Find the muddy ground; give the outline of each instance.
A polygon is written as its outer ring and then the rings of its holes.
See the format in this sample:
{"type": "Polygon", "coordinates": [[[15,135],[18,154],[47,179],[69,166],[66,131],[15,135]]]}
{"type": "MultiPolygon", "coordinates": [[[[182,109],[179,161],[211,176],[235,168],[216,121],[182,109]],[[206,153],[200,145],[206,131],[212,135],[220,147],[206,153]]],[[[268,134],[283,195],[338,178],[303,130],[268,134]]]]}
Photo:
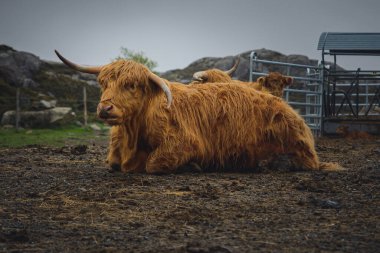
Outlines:
{"type": "Polygon", "coordinates": [[[0,251],[7,252],[209,252],[380,252],[380,138],[367,141],[322,138],[316,143],[322,161],[335,161],[349,169],[340,173],[287,171],[280,170],[249,173],[186,173],[162,176],[132,174],[109,173],[104,164],[106,144],[88,143],[83,146],[68,145],[63,148],[36,146],[14,149],[0,149],[0,225],[0,251]]]}

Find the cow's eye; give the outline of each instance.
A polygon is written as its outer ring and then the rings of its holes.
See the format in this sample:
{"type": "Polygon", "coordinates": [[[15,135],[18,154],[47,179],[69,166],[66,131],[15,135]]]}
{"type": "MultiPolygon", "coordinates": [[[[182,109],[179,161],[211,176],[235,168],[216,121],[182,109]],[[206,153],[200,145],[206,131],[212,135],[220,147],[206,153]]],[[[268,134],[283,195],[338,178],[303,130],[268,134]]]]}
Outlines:
{"type": "Polygon", "coordinates": [[[131,84],[125,85],[125,89],[129,90],[127,91],[135,92],[137,89],[137,85],[138,87],[137,83],[135,83],[131,84]]]}
{"type": "Polygon", "coordinates": [[[107,88],[107,83],[99,83],[100,86],[103,90],[107,88]]]}

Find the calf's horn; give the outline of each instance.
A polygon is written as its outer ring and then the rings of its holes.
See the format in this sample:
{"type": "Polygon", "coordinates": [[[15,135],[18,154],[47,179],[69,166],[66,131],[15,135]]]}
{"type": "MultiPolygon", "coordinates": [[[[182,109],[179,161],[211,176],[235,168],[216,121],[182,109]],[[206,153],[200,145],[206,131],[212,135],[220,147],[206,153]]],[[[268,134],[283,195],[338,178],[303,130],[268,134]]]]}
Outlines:
{"type": "Polygon", "coordinates": [[[56,50],[55,51],[55,52],[59,59],[65,64],[71,68],[78,71],[86,73],[95,74],[99,74],[101,70],[102,66],[91,67],[85,66],[81,66],[70,61],[65,58],[56,50]]]}

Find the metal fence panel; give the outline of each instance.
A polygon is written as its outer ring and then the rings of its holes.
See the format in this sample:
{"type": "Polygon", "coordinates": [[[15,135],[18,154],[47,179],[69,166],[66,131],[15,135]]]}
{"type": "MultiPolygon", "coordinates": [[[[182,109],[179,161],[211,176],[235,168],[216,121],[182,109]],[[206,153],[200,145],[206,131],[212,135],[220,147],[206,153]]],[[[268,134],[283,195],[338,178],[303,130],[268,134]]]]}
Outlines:
{"type": "MultiPolygon", "coordinates": [[[[268,75],[268,72],[263,71],[263,65],[269,66],[273,65],[282,68],[281,71],[275,70],[285,75],[290,76],[298,83],[297,88],[288,88],[284,90],[284,99],[297,111],[298,111],[312,131],[315,136],[320,136],[322,131],[323,89],[323,73],[322,68],[319,64],[318,66],[298,64],[264,60],[258,59],[254,51],[250,55],[250,61],[249,82],[256,80],[255,77],[264,76],[268,75]]],[[[266,69],[271,69],[267,67],[266,69]]]]}

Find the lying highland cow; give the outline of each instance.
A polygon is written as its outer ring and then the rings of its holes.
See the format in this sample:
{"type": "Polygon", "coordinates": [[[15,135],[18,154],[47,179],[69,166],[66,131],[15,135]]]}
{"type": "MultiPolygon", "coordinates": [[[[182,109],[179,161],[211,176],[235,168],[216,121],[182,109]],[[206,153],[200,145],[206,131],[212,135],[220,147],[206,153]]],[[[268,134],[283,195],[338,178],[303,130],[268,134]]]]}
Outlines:
{"type": "Polygon", "coordinates": [[[260,160],[269,158],[281,154],[289,154],[296,167],[313,170],[323,169],[334,170],[340,168],[334,164],[320,163],[315,150],[313,136],[301,117],[281,99],[248,87],[230,84],[190,85],[186,86],[165,81],[140,64],[132,61],[121,60],[99,67],[83,67],[68,61],[56,52],[59,58],[70,67],[83,72],[97,74],[102,90],[101,100],[98,106],[98,116],[110,125],[122,127],[124,135],[117,139],[122,170],[126,172],[170,173],[193,161],[203,168],[222,169],[231,169],[254,168],[260,160]]]}
{"type": "Polygon", "coordinates": [[[227,83],[232,81],[231,75],[232,77],[232,75],[236,70],[240,62],[240,57],[238,57],[235,63],[232,68],[226,71],[224,71],[217,69],[211,69],[203,71],[200,71],[193,74],[193,84],[198,83],[227,83]]]}
{"type": "Polygon", "coordinates": [[[293,78],[288,76],[284,76],[277,72],[270,72],[267,76],[263,77],[259,77],[256,82],[244,82],[237,80],[233,80],[231,77],[232,73],[236,70],[238,65],[240,61],[240,57],[238,57],[234,65],[231,69],[227,71],[223,71],[218,69],[212,69],[198,72],[194,73],[193,78],[193,83],[228,83],[232,82],[234,83],[246,85],[253,88],[261,91],[266,92],[278,97],[282,97],[284,89],[288,86],[293,83],[293,78]]]}

